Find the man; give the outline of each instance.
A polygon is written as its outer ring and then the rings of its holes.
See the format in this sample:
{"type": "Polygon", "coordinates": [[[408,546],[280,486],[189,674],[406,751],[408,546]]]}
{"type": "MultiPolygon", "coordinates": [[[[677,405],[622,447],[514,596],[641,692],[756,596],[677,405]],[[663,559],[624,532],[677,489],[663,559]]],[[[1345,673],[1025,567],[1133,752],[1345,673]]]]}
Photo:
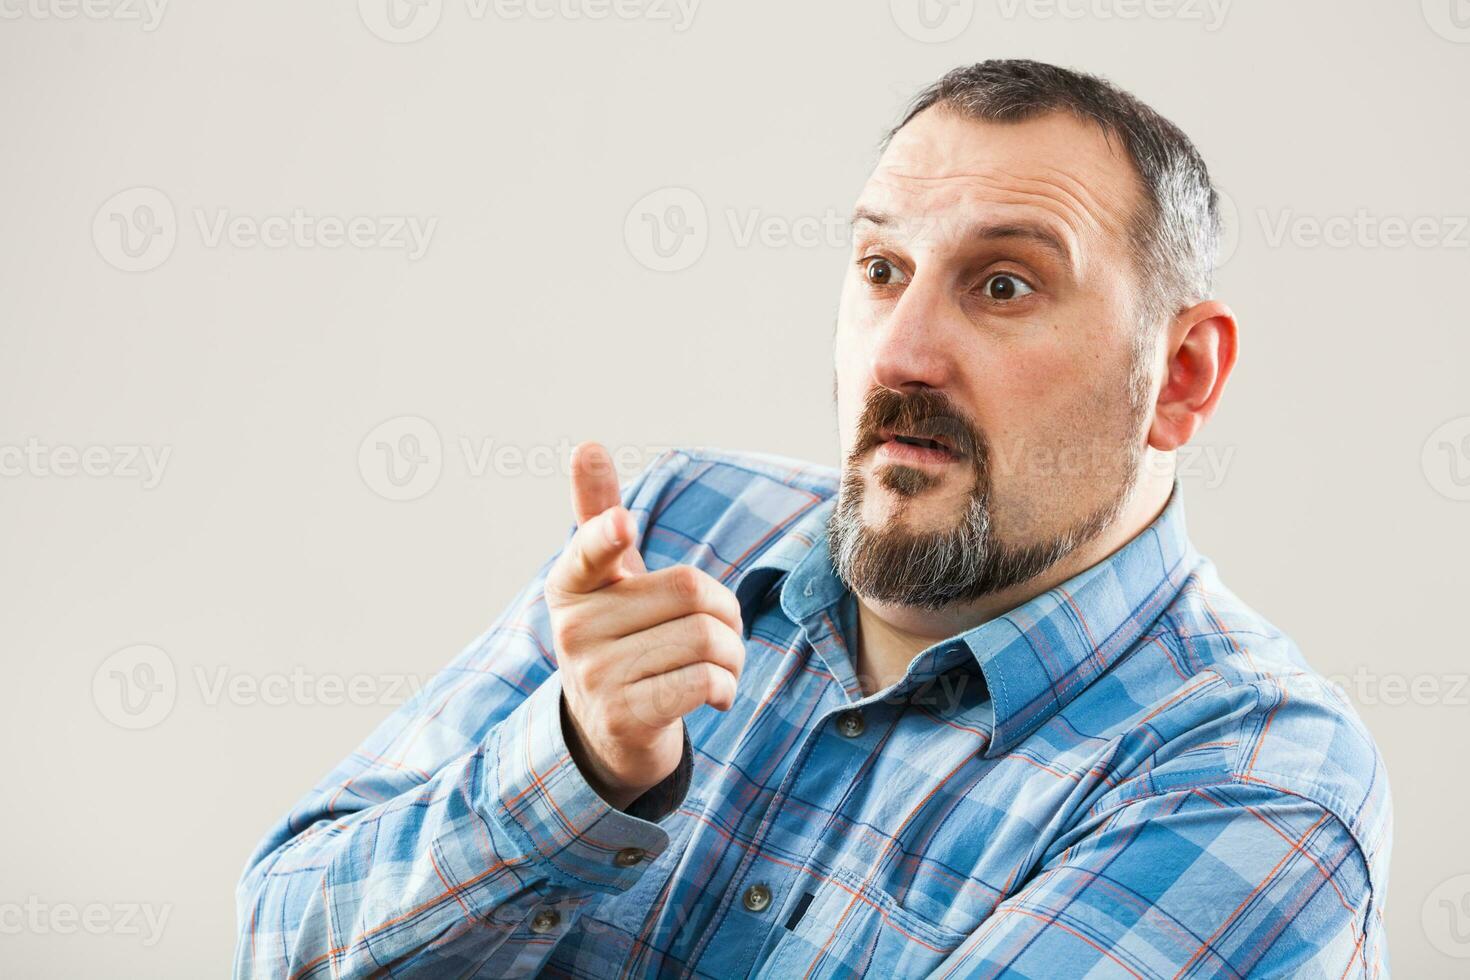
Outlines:
{"type": "Polygon", "coordinates": [[[1292,642],[1233,596],[1189,543],[1172,458],[1215,410],[1237,354],[1237,326],[1227,306],[1210,298],[1217,204],[1204,163],[1184,134],[1141,103],[1097,78],[1029,61],[993,61],[954,71],[923,93],[893,133],[858,202],[834,345],[842,472],[771,457],[690,450],[666,454],[621,493],[602,447],[584,443],[573,459],[575,529],[502,618],[311,793],[258,847],[240,883],[237,976],[855,976],[1368,976],[1386,970],[1383,924],[1390,814],[1386,777],[1372,741],[1343,699],[1305,664],[1292,642]]]}

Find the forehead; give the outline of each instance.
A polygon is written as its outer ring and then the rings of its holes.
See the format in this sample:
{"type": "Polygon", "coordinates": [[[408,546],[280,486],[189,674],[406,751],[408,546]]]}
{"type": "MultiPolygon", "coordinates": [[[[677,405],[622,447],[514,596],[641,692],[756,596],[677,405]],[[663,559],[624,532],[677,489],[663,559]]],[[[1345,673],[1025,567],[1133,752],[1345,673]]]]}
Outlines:
{"type": "Polygon", "coordinates": [[[919,114],[895,135],[860,194],[858,208],[891,214],[898,221],[921,221],[949,212],[963,219],[1030,219],[1044,224],[1077,246],[1127,238],[1131,221],[1144,196],[1141,182],[1119,141],[1108,139],[1100,126],[1065,112],[1054,112],[1022,122],[989,122],[964,116],[938,105],[919,114]]]}

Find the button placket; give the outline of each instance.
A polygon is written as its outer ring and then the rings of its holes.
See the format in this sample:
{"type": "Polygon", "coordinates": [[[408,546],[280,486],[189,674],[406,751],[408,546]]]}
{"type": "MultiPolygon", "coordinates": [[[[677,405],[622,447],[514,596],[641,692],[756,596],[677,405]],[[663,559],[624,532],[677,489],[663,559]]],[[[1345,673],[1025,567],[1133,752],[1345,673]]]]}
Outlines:
{"type": "MultiPolygon", "coordinates": [[[[745,975],[764,949],[788,934],[773,916],[790,890],[807,872],[782,866],[760,866],[760,855],[781,847],[792,839],[792,831],[781,826],[788,803],[799,786],[813,778],[806,767],[832,729],[822,730],[832,719],[831,713],[841,710],[844,699],[840,685],[828,681],[820,691],[822,719],[803,732],[800,745],[792,748],[790,765],[777,786],[753,833],[744,858],[737,866],[723,898],[733,910],[737,902],[743,914],[726,916],[719,927],[698,942],[694,955],[700,959],[715,949],[739,962],[734,975],[745,975]]],[[[842,761],[842,770],[851,773],[861,762],[854,754],[854,759],[842,761]]],[[[833,777],[827,771],[821,778],[824,783],[833,777]]]]}

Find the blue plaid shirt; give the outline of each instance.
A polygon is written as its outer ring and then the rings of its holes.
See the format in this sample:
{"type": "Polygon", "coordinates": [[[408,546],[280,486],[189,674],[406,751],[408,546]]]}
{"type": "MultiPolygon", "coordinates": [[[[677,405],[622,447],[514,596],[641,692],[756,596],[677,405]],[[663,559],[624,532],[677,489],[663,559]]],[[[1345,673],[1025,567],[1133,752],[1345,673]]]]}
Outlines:
{"type": "Polygon", "coordinates": [[[624,490],[648,568],[693,563],[731,586],[744,610],[748,656],[733,709],[688,714],[685,765],[623,812],[606,805],[576,769],[562,736],[559,676],[542,585],[550,560],[490,629],[381,726],[270,832],[250,859],[238,889],[237,976],[674,977],[954,976],[1109,977],[1376,976],[1387,971],[1382,912],[1391,833],[1387,778],[1372,740],[1339,693],[1308,667],[1290,640],[1234,597],[1188,541],[1178,485],[1163,515],[1116,554],[1009,613],[921,652],[894,686],[864,697],[854,671],[855,601],[831,571],[824,538],[838,478],[833,470],[768,456],[680,450],[666,454],[624,490]]]}

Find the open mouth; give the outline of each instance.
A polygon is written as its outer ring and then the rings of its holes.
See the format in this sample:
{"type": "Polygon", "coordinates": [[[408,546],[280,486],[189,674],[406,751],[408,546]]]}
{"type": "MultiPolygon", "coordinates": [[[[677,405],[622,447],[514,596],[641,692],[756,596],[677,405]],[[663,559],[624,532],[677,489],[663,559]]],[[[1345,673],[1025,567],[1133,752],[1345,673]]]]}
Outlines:
{"type": "Polygon", "coordinates": [[[893,430],[882,430],[878,434],[881,441],[878,448],[881,455],[895,462],[940,464],[956,461],[963,455],[952,440],[945,437],[893,430]]]}
{"type": "Polygon", "coordinates": [[[949,452],[951,451],[949,447],[938,440],[904,435],[895,435],[892,440],[907,445],[917,446],[949,452]]]}

